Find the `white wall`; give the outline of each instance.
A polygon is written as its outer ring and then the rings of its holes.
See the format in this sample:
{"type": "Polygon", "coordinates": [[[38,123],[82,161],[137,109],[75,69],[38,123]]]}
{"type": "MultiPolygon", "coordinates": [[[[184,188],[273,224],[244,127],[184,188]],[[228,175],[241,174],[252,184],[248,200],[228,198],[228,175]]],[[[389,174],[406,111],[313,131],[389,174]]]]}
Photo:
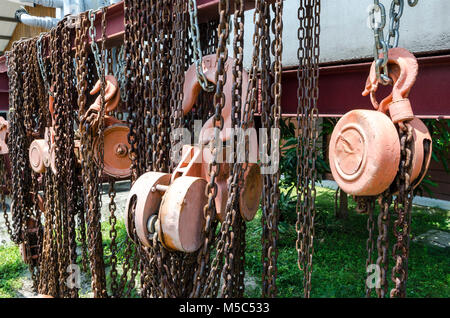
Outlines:
{"type": "MultiPolygon", "coordinates": [[[[372,57],[374,44],[373,31],[367,27],[368,6],[373,4],[373,0],[322,0],[321,21],[321,35],[320,39],[321,53],[321,62],[329,62],[372,57]]],[[[450,49],[450,0],[419,0],[418,4],[412,8],[408,6],[406,1],[400,25],[400,38],[399,45],[415,52],[420,52],[437,50],[450,49]]],[[[283,15],[284,28],[283,33],[283,63],[284,67],[297,65],[297,55],[298,42],[297,37],[298,21],[297,16],[298,0],[285,0],[283,15]]],[[[253,10],[245,12],[245,62],[247,68],[250,64],[252,51],[253,18],[253,10]]],[[[385,36],[389,27],[389,12],[391,0],[380,1],[386,6],[387,20],[385,28],[385,36]]]]}

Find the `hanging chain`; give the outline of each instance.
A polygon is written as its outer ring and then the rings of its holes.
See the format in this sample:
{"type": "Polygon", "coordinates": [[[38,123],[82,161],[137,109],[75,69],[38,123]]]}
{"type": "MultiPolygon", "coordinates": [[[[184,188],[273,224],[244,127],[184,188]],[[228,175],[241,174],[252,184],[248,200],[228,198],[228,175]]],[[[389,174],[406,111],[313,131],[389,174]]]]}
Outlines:
{"type": "MultiPolygon", "coordinates": [[[[374,33],[374,51],[375,69],[378,81],[383,85],[392,85],[392,80],[388,75],[388,49],[397,47],[399,42],[399,35],[400,19],[403,13],[404,7],[404,0],[392,0],[389,13],[389,31],[385,39],[384,34],[384,28],[386,24],[386,11],[384,5],[378,0],[374,0],[374,4],[371,8],[369,15],[370,23],[374,33]],[[380,21],[376,21],[376,14],[380,14],[380,21]]],[[[418,2],[418,0],[408,0],[408,5],[414,7],[418,2]]]]}
{"type": "MultiPolygon", "coordinates": [[[[245,223],[238,210],[239,204],[239,185],[242,180],[244,167],[237,159],[237,143],[239,140],[233,141],[236,146],[233,150],[233,163],[230,163],[230,178],[228,182],[228,198],[225,211],[226,215],[231,217],[231,228],[224,239],[226,240],[224,249],[225,259],[222,275],[225,283],[222,288],[222,297],[226,298],[237,297],[242,297],[244,289],[243,281],[245,274],[244,266],[245,238],[245,223]]],[[[244,20],[244,4],[243,0],[234,2],[234,35],[233,48],[235,61],[232,72],[233,76],[232,80],[233,84],[232,91],[232,108],[231,113],[232,127],[237,127],[248,126],[247,118],[249,114],[243,113],[243,122],[241,122],[242,94],[243,54],[244,20]]],[[[245,156],[247,162],[248,153],[245,156]]]]}
{"type": "MultiPolygon", "coordinates": [[[[100,54],[97,42],[96,41],[97,34],[96,30],[95,25],[96,12],[93,10],[89,10],[88,13],[90,24],[89,31],[89,35],[91,39],[91,49],[94,57],[94,61],[96,66],[98,78],[101,79],[104,74],[102,74],[101,70],[104,69],[104,64],[102,64],[102,58],[101,54],[104,54],[102,51],[100,54]]],[[[103,15],[102,18],[103,20],[103,15]]]]}
{"type": "Polygon", "coordinates": [[[389,207],[392,201],[392,197],[388,189],[381,195],[379,197],[380,212],[378,216],[378,230],[379,234],[377,239],[377,243],[378,257],[376,263],[378,265],[380,272],[380,287],[376,289],[377,296],[382,299],[386,295],[388,286],[387,279],[387,272],[389,263],[388,258],[388,252],[389,244],[388,233],[390,217],[389,212],[389,207]]]}
{"type": "MultiPolygon", "coordinates": [[[[264,150],[272,153],[271,158],[277,160],[271,162],[265,163],[274,167],[279,167],[279,149],[280,145],[279,134],[271,132],[280,130],[279,123],[281,116],[281,83],[282,65],[281,61],[282,49],[282,1],[278,1],[271,6],[274,13],[274,17],[270,25],[270,17],[269,4],[265,3],[262,6],[263,20],[264,20],[263,27],[261,53],[262,71],[261,75],[262,85],[262,107],[261,111],[262,121],[262,126],[268,130],[271,137],[264,150]],[[270,33],[269,28],[271,24],[274,35],[274,39],[270,45],[270,33]],[[270,62],[270,52],[274,58],[273,63],[270,62]],[[270,74],[266,71],[270,69],[270,74]]],[[[276,278],[277,278],[278,240],[279,234],[278,230],[279,214],[278,199],[279,201],[279,170],[264,175],[264,181],[263,206],[262,225],[263,229],[262,240],[263,284],[262,297],[276,297],[277,293],[276,278]]]]}
{"type": "MultiPolygon", "coordinates": [[[[367,257],[366,262],[366,272],[373,263],[374,239],[375,221],[374,223],[373,214],[375,206],[375,197],[356,197],[355,200],[357,204],[356,211],[359,213],[368,215],[367,223],[368,237],[366,244],[367,257]]],[[[367,298],[371,297],[372,288],[367,284],[367,281],[370,277],[369,273],[366,279],[365,291],[367,298]]]]}
{"type": "Polygon", "coordinates": [[[188,2],[189,8],[191,37],[193,42],[193,54],[196,67],[197,77],[199,83],[204,91],[209,92],[214,92],[215,86],[208,83],[206,76],[203,71],[202,62],[203,57],[202,52],[200,41],[200,32],[198,23],[197,10],[197,4],[196,0],[189,0],[188,2]]]}
{"type": "Polygon", "coordinates": [[[411,182],[412,164],[414,145],[413,128],[408,122],[404,123],[400,121],[398,129],[400,138],[401,152],[401,158],[399,172],[396,182],[399,193],[395,199],[394,204],[394,210],[397,216],[393,229],[396,242],[393,247],[392,254],[395,264],[393,268],[391,277],[393,282],[395,283],[395,287],[390,292],[390,297],[406,297],[406,286],[408,270],[409,243],[410,239],[410,227],[412,206],[413,194],[413,188],[411,182]]]}
{"type": "MultiPolygon", "coordinates": [[[[92,288],[94,293],[94,297],[107,297],[106,284],[106,279],[104,269],[103,253],[100,218],[100,195],[99,191],[101,176],[101,163],[103,159],[102,148],[102,142],[100,139],[98,150],[100,150],[99,156],[100,166],[95,164],[93,147],[94,143],[94,138],[92,130],[88,123],[84,121],[84,115],[87,110],[87,91],[88,71],[86,67],[87,63],[87,51],[89,26],[89,21],[92,29],[92,12],[87,12],[88,16],[84,15],[81,16],[81,27],[77,37],[78,41],[77,50],[77,58],[80,62],[77,63],[77,76],[79,85],[78,104],[80,122],[82,178],[85,191],[85,204],[87,227],[87,241],[89,258],[92,277],[92,288]]],[[[105,74],[104,69],[104,45],[105,15],[105,11],[102,11],[102,46],[100,66],[97,70],[100,76],[98,79],[102,81],[100,90],[101,96],[101,101],[99,118],[100,120],[98,138],[102,138],[103,125],[105,85],[104,78],[105,74]]],[[[92,38],[92,31],[89,34],[92,38]]]]}
{"type": "Polygon", "coordinates": [[[298,254],[298,267],[304,274],[304,296],[309,298],[311,289],[312,264],[314,236],[315,202],[316,192],[315,187],[316,177],[317,141],[318,137],[316,124],[318,115],[317,102],[318,97],[319,55],[320,13],[320,0],[310,1],[301,1],[298,13],[298,17],[301,23],[298,33],[299,44],[298,57],[299,61],[298,78],[299,85],[298,90],[298,97],[297,120],[298,125],[297,154],[298,159],[297,166],[297,219],[296,226],[297,236],[296,247],[298,254]]]}
{"type": "Polygon", "coordinates": [[[23,177],[22,172],[22,167],[26,166],[25,150],[27,146],[26,142],[26,133],[24,125],[23,100],[23,78],[23,69],[26,65],[24,64],[22,51],[23,41],[18,41],[13,44],[11,55],[9,58],[9,86],[11,90],[9,116],[11,128],[9,134],[8,143],[11,166],[11,188],[12,192],[11,199],[11,213],[13,229],[13,242],[19,245],[22,241],[23,233],[23,225],[25,209],[26,181],[23,177]]]}
{"type": "Polygon", "coordinates": [[[47,74],[45,64],[43,59],[42,44],[43,38],[45,34],[46,33],[41,33],[36,43],[37,49],[37,58],[39,65],[40,73],[44,82],[47,91],[50,96],[54,97],[53,93],[50,86],[49,82],[47,78],[47,74]]]}
{"type": "MultiPolygon", "coordinates": [[[[76,223],[75,218],[77,213],[76,204],[79,199],[78,192],[76,188],[78,181],[78,177],[75,170],[76,160],[74,150],[75,147],[74,138],[75,104],[76,105],[75,83],[72,79],[74,78],[74,65],[70,53],[70,49],[71,45],[70,41],[73,29],[68,27],[66,22],[63,32],[63,38],[62,42],[63,50],[63,67],[62,67],[64,83],[64,104],[63,102],[64,111],[63,132],[64,130],[63,142],[64,148],[62,164],[66,169],[65,173],[60,176],[63,178],[65,192],[66,208],[63,212],[65,227],[65,233],[67,240],[66,247],[68,243],[68,264],[77,264],[77,260],[76,223]]],[[[75,287],[70,289],[69,293],[72,298],[78,297],[78,289],[75,287]]]]}
{"type": "MultiPolygon", "coordinates": [[[[218,154],[217,144],[220,140],[219,133],[223,129],[224,119],[222,115],[222,110],[225,104],[225,96],[223,89],[227,79],[225,68],[225,64],[228,58],[228,50],[226,44],[229,34],[228,18],[230,13],[230,6],[228,0],[220,0],[219,5],[219,12],[220,20],[218,28],[218,45],[216,54],[217,58],[217,70],[215,75],[216,87],[214,98],[215,111],[214,118],[214,137],[210,144],[213,158],[208,167],[208,173],[210,177],[210,181],[206,187],[205,194],[208,198],[208,202],[205,206],[203,210],[205,221],[204,233],[205,237],[204,243],[199,252],[197,260],[198,263],[194,278],[194,284],[191,297],[198,297],[213,296],[217,295],[219,284],[220,272],[223,266],[224,240],[218,240],[216,246],[216,255],[211,263],[209,274],[207,274],[206,269],[210,259],[211,248],[213,244],[217,222],[216,218],[215,199],[217,195],[218,188],[215,182],[216,176],[219,175],[220,166],[218,163],[218,154]]],[[[225,220],[222,225],[221,230],[222,238],[224,233],[229,227],[229,215],[227,215],[225,220]]]]}
{"type": "Polygon", "coordinates": [[[6,161],[6,156],[0,156],[0,174],[1,178],[0,199],[0,208],[2,209],[6,227],[7,228],[7,232],[12,241],[13,235],[13,230],[10,223],[9,218],[7,211],[6,194],[10,193],[11,189],[10,188],[10,183],[9,174],[7,170],[6,161]]]}

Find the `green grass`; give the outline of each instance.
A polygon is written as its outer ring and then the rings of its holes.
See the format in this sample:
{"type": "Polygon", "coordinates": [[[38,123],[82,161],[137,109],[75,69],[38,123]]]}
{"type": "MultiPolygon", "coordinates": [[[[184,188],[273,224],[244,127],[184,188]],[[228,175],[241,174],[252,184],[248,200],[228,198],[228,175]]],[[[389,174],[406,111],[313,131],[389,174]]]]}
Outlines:
{"type": "MultiPolygon", "coordinates": [[[[314,243],[312,286],[311,297],[364,297],[365,265],[367,254],[365,247],[368,234],[366,228],[367,216],[354,213],[355,203],[349,198],[349,218],[345,220],[337,220],[334,216],[334,191],[317,187],[317,196],[316,235],[314,243]]],[[[422,243],[411,242],[407,291],[407,297],[450,297],[450,249],[433,248],[422,243]]],[[[296,235],[295,226],[295,206],[287,200],[282,205],[282,221],[279,226],[280,230],[277,286],[278,290],[278,297],[302,297],[302,274],[297,266],[297,252],[295,248],[296,235]]],[[[26,266],[22,262],[18,248],[14,246],[0,247],[0,298],[16,296],[15,291],[21,287],[21,279],[26,273],[26,266]]],[[[260,210],[255,219],[247,224],[246,275],[256,281],[256,288],[247,288],[245,297],[261,297],[261,215],[260,210]]],[[[438,209],[414,206],[411,233],[413,238],[430,230],[450,231],[450,212],[438,209]]],[[[125,246],[126,231],[123,221],[118,220],[117,239],[119,250],[118,256],[119,264],[123,261],[125,246]]],[[[102,224],[105,265],[109,266],[110,245],[109,233],[110,227],[107,221],[102,224]]],[[[390,232],[391,247],[394,238],[390,232]]],[[[378,214],[378,210],[374,215],[375,221],[378,214]]],[[[391,258],[390,269],[394,265],[391,258]]],[[[134,290],[132,297],[138,296],[134,290]]],[[[296,196],[293,192],[288,196],[296,196]]]]}
{"type": "Polygon", "coordinates": [[[16,291],[22,287],[21,278],[25,275],[27,267],[22,261],[18,246],[10,246],[0,246],[0,298],[12,298],[16,297],[16,291]]]}
{"type": "MultiPolygon", "coordinates": [[[[314,243],[314,249],[311,297],[364,297],[365,265],[367,254],[365,246],[368,234],[366,228],[367,216],[354,213],[355,203],[349,199],[350,216],[345,220],[337,220],[334,216],[334,191],[321,188],[317,188],[317,196],[316,236],[314,243]]],[[[407,297],[450,297],[450,251],[427,246],[421,243],[411,242],[407,291],[407,297]]],[[[295,209],[284,211],[284,218],[291,222],[281,222],[280,231],[277,287],[279,297],[302,297],[303,275],[297,267],[297,253],[295,249],[296,234],[293,219],[295,215],[295,209]]],[[[413,238],[429,230],[434,229],[449,231],[449,211],[432,208],[414,206],[411,234],[413,238]]],[[[248,224],[246,259],[247,272],[260,280],[261,274],[261,248],[260,235],[261,213],[258,213],[256,218],[248,224]]],[[[246,296],[259,297],[258,290],[252,290],[246,296]]],[[[390,232],[391,247],[394,238],[390,232]]],[[[390,269],[394,265],[391,257],[390,269]]],[[[377,212],[374,216],[376,221],[377,212]]],[[[392,282],[389,288],[393,287],[392,282]]]]}

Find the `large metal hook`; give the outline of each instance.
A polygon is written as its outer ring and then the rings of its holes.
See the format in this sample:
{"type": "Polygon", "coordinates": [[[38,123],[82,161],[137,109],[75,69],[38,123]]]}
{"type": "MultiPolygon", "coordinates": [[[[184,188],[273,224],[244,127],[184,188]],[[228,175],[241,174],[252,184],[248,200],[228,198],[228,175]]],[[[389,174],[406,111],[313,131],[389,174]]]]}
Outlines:
{"type": "Polygon", "coordinates": [[[393,88],[391,93],[379,103],[377,102],[375,94],[378,88],[378,82],[375,70],[375,62],[372,64],[369,75],[367,79],[365,89],[362,94],[364,96],[370,95],[371,101],[375,109],[386,114],[389,110],[392,120],[396,122],[413,118],[412,109],[407,116],[405,113],[405,108],[410,107],[409,101],[408,99],[409,93],[416,80],[418,73],[418,64],[417,60],[413,54],[404,48],[391,48],[388,53],[389,57],[388,61],[389,67],[389,76],[393,81],[393,88]],[[402,108],[403,115],[396,114],[400,111],[391,107],[391,106],[397,103],[405,103],[402,108]]]}

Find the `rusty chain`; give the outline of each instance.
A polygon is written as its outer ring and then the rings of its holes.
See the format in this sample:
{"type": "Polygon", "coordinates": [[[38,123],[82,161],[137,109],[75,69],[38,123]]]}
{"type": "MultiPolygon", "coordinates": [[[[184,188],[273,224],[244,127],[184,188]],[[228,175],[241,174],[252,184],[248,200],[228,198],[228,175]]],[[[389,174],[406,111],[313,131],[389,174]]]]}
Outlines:
{"type": "Polygon", "coordinates": [[[314,243],[314,236],[315,202],[316,192],[315,187],[316,177],[317,141],[318,137],[316,124],[318,116],[317,101],[318,97],[319,49],[320,21],[320,11],[321,5],[320,0],[306,0],[301,2],[298,11],[298,17],[300,24],[298,31],[299,49],[297,53],[299,61],[298,76],[299,87],[298,92],[297,125],[298,123],[297,154],[298,161],[297,166],[297,221],[296,225],[297,235],[296,247],[298,254],[298,266],[304,275],[304,296],[309,299],[311,291],[312,262],[314,243]]]}
{"type": "Polygon", "coordinates": [[[394,201],[394,208],[397,218],[394,222],[393,230],[396,241],[392,250],[392,254],[395,264],[392,270],[391,278],[395,286],[390,292],[390,297],[406,297],[406,285],[408,273],[408,263],[411,219],[413,192],[413,187],[411,182],[412,162],[414,149],[413,128],[408,122],[400,122],[398,126],[398,130],[400,138],[401,152],[399,171],[396,181],[397,188],[399,192],[394,201]]]}

